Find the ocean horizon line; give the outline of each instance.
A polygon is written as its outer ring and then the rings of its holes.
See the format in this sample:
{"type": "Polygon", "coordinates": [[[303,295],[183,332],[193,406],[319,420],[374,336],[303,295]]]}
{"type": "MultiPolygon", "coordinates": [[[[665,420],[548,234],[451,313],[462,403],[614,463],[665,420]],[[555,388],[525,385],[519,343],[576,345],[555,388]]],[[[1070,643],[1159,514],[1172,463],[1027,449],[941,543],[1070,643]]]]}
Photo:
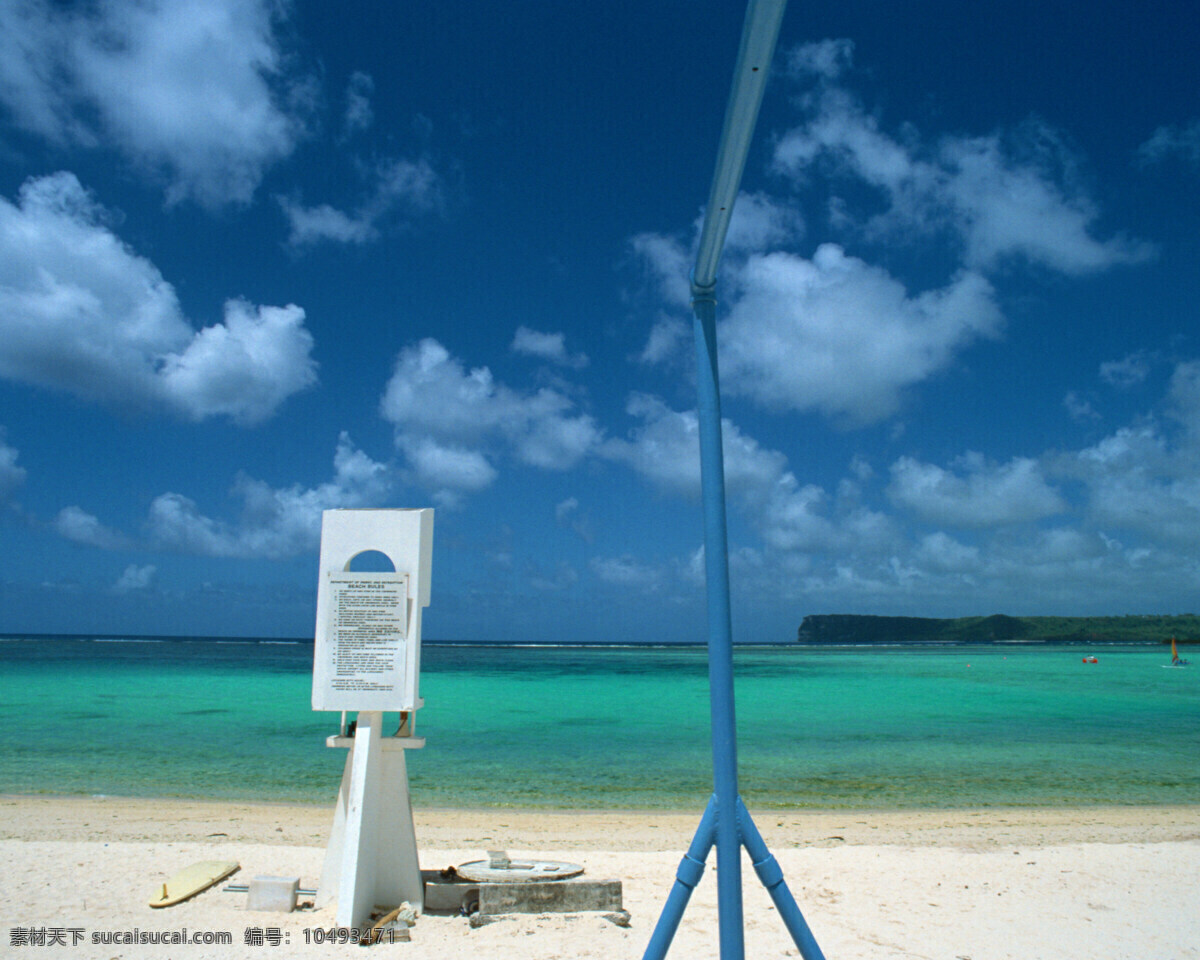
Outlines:
{"type": "MultiPolygon", "coordinates": [[[[801,642],[794,640],[734,640],[733,645],[738,648],[785,647],[807,650],[831,649],[988,647],[1057,646],[1157,646],[1167,644],[1170,640],[1148,639],[1108,639],[1055,637],[1000,639],[987,641],[883,638],[829,642],[801,642]]],[[[113,634],[85,633],[45,633],[16,631],[0,633],[0,642],[37,642],[70,641],[104,643],[178,643],[288,645],[314,646],[312,637],[237,636],[185,634],[174,635],[121,633],[113,634]]],[[[706,641],[627,641],[621,642],[545,640],[507,641],[422,638],[421,644],[433,647],[468,647],[494,649],[686,649],[707,647],[706,641]]]]}
{"type": "MultiPolygon", "coordinates": [[[[25,631],[0,632],[0,642],[41,641],[66,641],[126,643],[170,643],[177,642],[300,645],[314,646],[314,639],[310,637],[241,636],[182,634],[146,634],[124,633],[110,634],[88,633],[44,633],[25,631]]],[[[653,648],[705,647],[704,641],[627,641],[619,643],[599,641],[502,641],[422,638],[421,644],[432,646],[457,647],[521,648],[542,647],[653,648]]],[[[737,644],[741,646],[791,646],[795,641],[753,641],[737,644]]]]}

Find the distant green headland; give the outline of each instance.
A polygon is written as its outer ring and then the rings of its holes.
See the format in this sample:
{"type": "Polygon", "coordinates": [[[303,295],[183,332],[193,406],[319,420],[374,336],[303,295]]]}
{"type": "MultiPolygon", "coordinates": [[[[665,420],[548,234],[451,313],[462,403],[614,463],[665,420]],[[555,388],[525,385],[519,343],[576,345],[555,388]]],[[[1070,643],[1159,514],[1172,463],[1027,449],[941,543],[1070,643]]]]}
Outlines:
{"type": "Polygon", "coordinates": [[[1056,617],[1017,617],[998,615],[946,619],[837,614],[805,616],[798,632],[797,642],[807,644],[897,643],[1091,642],[1168,643],[1173,636],[1181,643],[1200,643],[1200,616],[1190,614],[1170,616],[1056,617]]]}

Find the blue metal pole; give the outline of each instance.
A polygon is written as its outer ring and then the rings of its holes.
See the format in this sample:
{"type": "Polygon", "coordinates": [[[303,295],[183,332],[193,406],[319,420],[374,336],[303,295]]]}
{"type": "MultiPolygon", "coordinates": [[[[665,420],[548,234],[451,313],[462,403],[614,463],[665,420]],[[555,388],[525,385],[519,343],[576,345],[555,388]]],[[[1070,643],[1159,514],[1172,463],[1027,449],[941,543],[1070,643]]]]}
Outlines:
{"type": "Polygon", "coordinates": [[[717,268],[753,133],[787,0],[749,0],[711,188],[692,278],[692,299],[696,344],[699,435],[704,515],[709,664],[714,789],[717,811],[716,833],[720,946],[721,960],[744,960],[744,927],[741,882],[741,841],[737,821],[738,790],[729,580],[722,439],[715,321],[717,268]]]}
{"type": "Polygon", "coordinates": [[[720,952],[721,960],[743,960],[744,952],[740,840],[737,821],[738,785],[729,581],[720,401],[716,349],[715,315],[716,303],[709,288],[694,295],[699,435],[704,519],[711,729],[716,827],[720,952]]]}
{"type": "Polygon", "coordinates": [[[692,892],[699,883],[704,871],[707,858],[715,839],[716,813],[716,799],[714,795],[709,801],[693,839],[677,870],[676,881],[665,905],[643,956],[643,960],[662,960],[666,956],[692,892]]]}
{"type": "Polygon", "coordinates": [[[782,878],[782,874],[740,800],[738,786],[729,577],[721,417],[715,322],[717,268],[740,183],[787,0],[749,0],[710,193],[691,282],[697,364],[698,421],[704,520],[710,695],[714,792],[644,956],[645,960],[663,960],[713,843],[717,851],[720,960],[744,960],[744,926],[741,882],[741,848],[744,842],[805,960],[824,960],[782,878]]]}
{"type": "Polygon", "coordinates": [[[805,960],[826,960],[787,885],[780,866],[770,851],[739,796],[738,803],[738,818],[741,837],[759,878],[770,894],[780,916],[805,960]]]}

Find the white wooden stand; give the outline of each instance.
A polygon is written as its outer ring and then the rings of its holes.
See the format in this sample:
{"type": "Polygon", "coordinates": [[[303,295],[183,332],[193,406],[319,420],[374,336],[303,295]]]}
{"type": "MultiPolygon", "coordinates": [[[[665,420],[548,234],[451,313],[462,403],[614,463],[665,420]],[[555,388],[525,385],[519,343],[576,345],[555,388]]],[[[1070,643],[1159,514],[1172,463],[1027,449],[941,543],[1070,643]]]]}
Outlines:
{"type": "Polygon", "coordinates": [[[327,747],[349,748],[316,900],[317,907],[337,900],[336,923],[341,927],[364,929],[375,906],[391,909],[406,901],[420,913],[424,902],[406,770],[404,750],[424,747],[424,740],[413,736],[415,711],[424,703],[418,692],[422,608],[430,604],[433,509],[326,510],[323,515],[316,617],[312,709],[342,712],[342,735],[327,738],[327,747]],[[393,565],[393,572],[350,572],[355,557],[370,549],[384,554],[393,565]],[[390,737],[382,734],[383,711],[400,711],[402,728],[390,737]],[[345,711],[358,711],[354,737],[345,736],[345,711]]]}
{"type": "Polygon", "coordinates": [[[366,929],[371,911],[376,905],[392,908],[407,900],[419,913],[423,908],[423,885],[420,872],[405,763],[405,750],[424,747],[424,738],[381,735],[383,716],[379,711],[362,711],[358,715],[354,738],[343,736],[328,737],[327,746],[349,748],[316,899],[317,908],[337,899],[336,924],[340,927],[366,929]]]}

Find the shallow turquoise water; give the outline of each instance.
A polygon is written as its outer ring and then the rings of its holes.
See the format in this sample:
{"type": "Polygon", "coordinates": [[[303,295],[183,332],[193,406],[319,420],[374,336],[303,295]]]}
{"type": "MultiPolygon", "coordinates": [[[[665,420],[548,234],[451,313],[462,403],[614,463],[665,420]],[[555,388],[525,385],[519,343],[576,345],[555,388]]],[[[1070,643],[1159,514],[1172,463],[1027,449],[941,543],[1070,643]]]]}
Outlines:
{"type": "MultiPolygon", "coordinates": [[[[741,648],[735,652],[741,793],[758,806],[879,808],[1015,804],[1200,803],[1200,668],[1165,670],[1162,648],[998,647],[934,648],[741,648]],[[1081,664],[1084,652],[1096,652],[1099,664],[1081,664]]],[[[159,643],[32,640],[0,642],[0,791],[330,801],[335,793],[345,752],[324,748],[324,737],[336,730],[338,716],[310,711],[311,645],[169,641],[159,643]]],[[[705,650],[445,647],[425,646],[418,729],[429,745],[408,755],[413,801],[420,805],[484,805],[699,808],[711,790],[705,650]]]]}

